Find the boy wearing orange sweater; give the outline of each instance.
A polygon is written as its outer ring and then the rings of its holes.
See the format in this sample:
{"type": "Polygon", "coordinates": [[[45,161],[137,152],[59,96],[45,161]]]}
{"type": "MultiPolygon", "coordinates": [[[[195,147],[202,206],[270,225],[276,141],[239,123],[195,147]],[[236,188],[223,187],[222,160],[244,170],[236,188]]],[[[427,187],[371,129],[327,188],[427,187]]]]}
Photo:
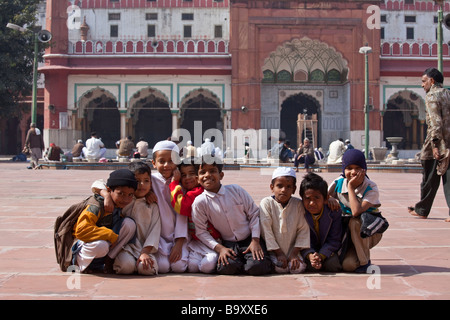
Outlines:
{"type": "Polygon", "coordinates": [[[111,173],[106,184],[111,193],[111,197],[114,203],[114,210],[111,212],[103,212],[102,207],[104,206],[99,202],[99,206],[93,205],[88,205],[80,215],[74,227],[74,237],[78,240],[73,248],[73,259],[75,264],[79,267],[81,272],[87,272],[102,268],[105,273],[113,273],[112,267],[114,260],[124,246],[135,236],[136,226],[135,222],[131,219],[123,216],[122,209],[134,200],[134,194],[137,187],[137,182],[133,173],[127,169],[119,169],[111,173]]]}

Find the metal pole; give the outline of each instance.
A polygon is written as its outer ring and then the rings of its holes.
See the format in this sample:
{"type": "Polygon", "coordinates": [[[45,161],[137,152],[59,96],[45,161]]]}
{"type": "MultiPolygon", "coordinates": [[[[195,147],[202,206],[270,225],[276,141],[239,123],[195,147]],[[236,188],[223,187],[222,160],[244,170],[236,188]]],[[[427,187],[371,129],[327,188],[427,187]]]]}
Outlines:
{"type": "Polygon", "coordinates": [[[442,74],[443,70],[443,56],[442,52],[443,42],[443,30],[442,26],[443,18],[443,14],[442,5],[440,5],[438,11],[438,25],[437,34],[438,50],[437,55],[438,53],[438,69],[442,74]]]}
{"type": "Polygon", "coordinates": [[[31,119],[31,123],[33,123],[38,124],[36,123],[37,113],[37,78],[38,70],[37,72],[38,62],[38,36],[36,32],[34,35],[34,54],[33,75],[32,97],[31,119]]]}
{"type": "Polygon", "coordinates": [[[368,161],[369,158],[369,70],[368,55],[369,54],[365,53],[365,104],[364,108],[365,118],[365,156],[368,161]]]}

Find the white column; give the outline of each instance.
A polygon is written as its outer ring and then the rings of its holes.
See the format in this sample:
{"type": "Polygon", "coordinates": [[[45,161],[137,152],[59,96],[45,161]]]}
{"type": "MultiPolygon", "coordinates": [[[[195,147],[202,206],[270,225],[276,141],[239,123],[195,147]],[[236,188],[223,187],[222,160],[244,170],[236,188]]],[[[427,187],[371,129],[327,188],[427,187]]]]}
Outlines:
{"type": "Polygon", "coordinates": [[[120,110],[120,139],[126,137],[126,110],[120,110]]]}
{"type": "Polygon", "coordinates": [[[171,110],[172,114],[172,133],[176,130],[178,129],[178,114],[179,110],[171,110]]]}

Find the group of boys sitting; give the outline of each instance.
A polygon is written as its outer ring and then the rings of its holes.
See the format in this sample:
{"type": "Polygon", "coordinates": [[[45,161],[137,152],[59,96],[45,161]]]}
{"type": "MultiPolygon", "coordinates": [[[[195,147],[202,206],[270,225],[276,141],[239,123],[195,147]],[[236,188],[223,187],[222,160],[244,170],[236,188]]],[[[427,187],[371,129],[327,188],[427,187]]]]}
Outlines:
{"type": "Polygon", "coordinates": [[[150,167],[143,162],[132,162],[128,169],[121,169],[111,172],[106,183],[96,180],[91,187],[99,204],[89,204],[80,215],[74,229],[74,236],[77,240],[72,249],[73,257],[72,263],[85,273],[101,271],[106,273],[154,275],[171,272],[200,272],[204,273],[264,275],[270,273],[298,273],[306,271],[349,272],[365,272],[370,265],[370,249],[380,241],[382,235],[378,233],[368,237],[360,237],[361,213],[370,210],[378,210],[379,205],[377,185],[367,178],[364,154],[357,150],[349,150],[343,161],[343,174],[329,186],[318,174],[308,173],[300,183],[299,198],[294,196],[296,189],[296,173],[292,168],[280,167],[274,170],[270,184],[272,195],[262,199],[258,208],[248,192],[238,185],[222,185],[221,181],[224,176],[223,165],[212,157],[202,159],[184,159],[177,165],[179,150],[177,145],[170,141],[160,141],[153,148],[153,165],[157,172],[151,173],[150,167]]]}

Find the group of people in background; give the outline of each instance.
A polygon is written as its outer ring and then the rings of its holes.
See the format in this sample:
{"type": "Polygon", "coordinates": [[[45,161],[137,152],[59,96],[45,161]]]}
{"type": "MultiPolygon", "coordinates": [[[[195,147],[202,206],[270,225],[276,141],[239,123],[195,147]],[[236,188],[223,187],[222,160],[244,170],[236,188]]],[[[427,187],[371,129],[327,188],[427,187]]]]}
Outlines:
{"type": "Polygon", "coordinates": [[[285,163],[293,163],[296,172],[298,172],[298,168],[302,163],[306,172],[310,172],[312,165],[320,161],[326,161],[327,164],[341,164],[343,155],[346,150],[355,149],[348,138],[344,141],[341,137],[330,144],[328,152],[324,155],[322,148],[314,148],[309,138],[305,138],[296,150],[291,148],[289,140],[280,140],[272,148],[270,154],[271,158],[279,158],[280,162],[285,163]]]}

